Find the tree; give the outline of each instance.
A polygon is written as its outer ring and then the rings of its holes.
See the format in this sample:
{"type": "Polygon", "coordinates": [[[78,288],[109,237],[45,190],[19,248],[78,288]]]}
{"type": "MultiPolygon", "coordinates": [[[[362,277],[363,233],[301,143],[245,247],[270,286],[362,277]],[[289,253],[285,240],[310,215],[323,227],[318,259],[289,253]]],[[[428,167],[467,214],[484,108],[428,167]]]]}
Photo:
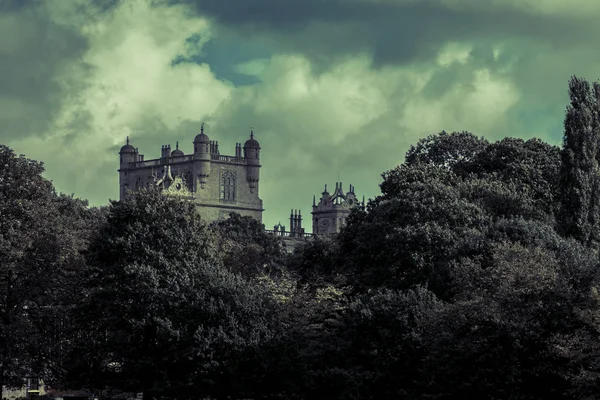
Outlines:
{"type": "Polygon", "coordinates": [[[513,185],[515,193],[525,193],[527,197],[531,198],[531,217],[553,223],[558,214],[560,203],[560,181],[561,155],[560,149],[535,138],[525,141],[521,139],[509,137],[488,145],[485,149],[479,152],[467,169],[468,173],[474,173],[482,179],[491,180],[499,180],[508,185],[513,185]]]}
{"type": "Polygon", "coordinates": [[[564,123],[564,132],[562,156],[561,181],[561,230],[564,235],[573,237],[585,244],[597,246],[600,241],[600,83],[594,81],[592,89],[587,81],[573,76],[569,82],[569,91],[570,103],[567,107],[564,123]]]}
{"type": "Polygon", "coordinates": [[[64,356],[71,344],[73,331],[71,312],[83,299],[83,292],[75,289],[83,286],[87,272],[84,257],[84,253],[95,236],[103,225],[106,217],[106,208],[88,208],[88,201],[61,194],[55,197],[53,206],[58,214],[46,223],[53,225],[51,233],[47,231],[39,232],[45,236],[36,244],[45,255],[37,261],[47,263],[46,268],[52,268],[52,273],[39,276],[41,292],[36,301],[28,304],[27,313],[32,329],[27,353],[30,360],[43,373],[35,373],[44,379],[44,383],[53,387],[60,386],[64,378],[65,371],[64,367],[65,363],[64,356]]]}
{"type": "Polygon", "coordinates": [[[86,202],[68,196],[56,194],[51,182],[42,177],[44,169],[42,163],[19,156],[6,146],[0,146],[0,386],[21,386],[25,377],[36,376],[50,382],[61,377],[60,361],[61,348],[64,344],[58,331],[62,317],[77,298],[73,292],[83,271],[83,260],[81,253],[102,217],[101,211],[88,209],[86,202]]]}
{"type": "Polygon", "coordinates": [[[441,299],[448,299],[448,273],[453,263],[463,257],[473,257],[484,254],[487,231],[498,221],[509,219],[537,220],[552,225],[558,208],[559,181],[557,177],[560,166],[559,150],[536,139],[527,140],[508,138],[491,144],[468,133],[450,134],[444,132],[423,141],[409,152],[407,162],[383,174],[382,193],[370,202],[366,211],[348,219],[348,223],[340,235],[341,256],[340,267],[346,270],[357,291],[380,287],[403,289],[425,284],[441,299]]]}
{"type": "Polygon", "coordinates": [[[324,287],[341,283],[340,272],[335,266],[338,263],[339,251],[338,241],[331,237],[317,236],[297,247],[288,261],[288,269],[298,276],[298,283],[303,286],[307,286],[313,288],[324,287]]]}
{"type": "Polygon", "coordinates": [[[341,335],[349,344],[346,350],[344,367],[354,372],[355,380],[360,383],[356,389],[358,395],[354,398],[411,398],[421,398],[422,389],[419,385],[428,378],[420,368],[427,351],[424,338],[423,321],[444,306],[431,291],[419,286],[414,289],[400,291],[383,289],[359,296],[349,306],[343,318],[344,328],[341,335]]]}
{"type": "Polygon", "coordinates": [[[248,347],[257,346],[270,336],[271,298],[260,286],[249,283],[220,266],[213,235],[200,219],[192,203],[160,194],[157,190],[133,192],[124,202],[111,202],[106,225],[91,246],[87,258],[91,271],[86,286],[86,300],[77,310],[80,339],[71,351],[71,382],[99,389],[110,387],[128,391],[143,391],[145,398],[151,399],[169,393],[173,398],[186,397],[231,395],[234,388],[224,382],[238,355],[248,347]]]}
{"type": "Polygon", "coordinates": [[[489,144],[486,140],[466,131],[447,133],[449,132],[443,131],[438,134],[429,136],[420,140],[415,146],[411,146],[405,157],[405,164],[410,166],[420,164],[430,164],[438,167],[442,167],[450,170],[459,171],[470,163],[489,144]]]}
{"type": "Polygon", "coordinates": [[[561,240],[556,249],[532,246],[528,247],[509,242],[495,245],[488,260],[464,259],[452,270],[456,294],[454,301],[428,316],[424,333],[428,352],[421,371],[427,374],[429,382],[422,395],[441,399],[464,398],[510,398],[514,399],[577,398],[596,381],[597,366],[589,361],[595,357],[583,358],[574,345],[580,344],[587,350],[592,350],[597,358],[598,342],[589,336],[599,328],[598,322],[588,317],[599,312],[598,297],[592,289],[598,282],[597,262],[593,253],[576,243],[561,240]],[[583,376],[588,379],[586,389],[577,379],[583,376]]]}
{"type": "Polygon", "coordinates": [[[285,260],[281,239],[265,232],[263,225],[252,217],[241,215],[237,213],[230,213],[228,218],[213,222],[210,226],[217,235],[217,247],[223,263],[231,272],[240,274],[245,278],[253,278],[265,274],[278,274],[283,267],[285,260]]]}
{"type": "Polygon", "coordinates": [[[491,220],[482,205],[468,198],[468,191],[460,177],[444,168],[428,165],[403,165],[384,174],[382,194],[369,203],[367,211],[348,219],[347,225],[340,234],[341,257],[340,268],[345,270],[355,290],[362,291],[382,287],[393,289],[408,289],[420,285],[429,285],[436,295],[444,297],[446,276],[450,262],[458,257],[468,255],[479,250],[485,229],[491,220]]]}

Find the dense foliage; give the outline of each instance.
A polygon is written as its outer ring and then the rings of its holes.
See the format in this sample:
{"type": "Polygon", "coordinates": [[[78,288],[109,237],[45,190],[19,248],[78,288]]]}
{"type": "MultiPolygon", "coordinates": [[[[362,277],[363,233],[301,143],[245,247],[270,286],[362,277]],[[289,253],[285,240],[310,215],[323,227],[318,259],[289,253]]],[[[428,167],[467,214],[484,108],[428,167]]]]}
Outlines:
{"type": "Polygon", "coordinates": [[[506,138],[493,143],[468,132],[444,132],[422,139],[408,151],[404,163],[382,174],[381,194],[370,200],[366,208],[353,210],[339,236],[310,239],[289,256],[283,253],[280,240],[266,233],[258,221],[235,214],[209,225],[201,221],[192,204],[151,190],[136,192],[125,200],[97,210],[71,196],[59,195],[42,175],[42,165],[0,146],[0,254],[0,380],[5,385],[17,385],[23,376],[41,376],[53,387],[90,389],[102,393],[143,392],[146,399],[239,398],[268,399],[592,399],[600,397],[600,276],[598,248],[600,240],[600,84],[573,77],[569,83],[570,104],[566,111],[563,149],[535,139],[506,138]]]}
{"type": "Polygon", "coordinates": [[[0,144],[0,386],[20,386],[24,376],[37,376],[51,382],[61,375],[62,353],[61,349],[65,344],[64,337],[57,334],[56,329],[63,324],[68,317],[69,311],[79,298],[74,289],[81,281],[84,262],[81,252],[86,248],[94,234],[94,229],[103,219],[104,211],[100,209],[89,209],[86,202],[55,192],[51,182],[42,177],[43,167],[41,163],[17,155],[9,148],[0,144]]]}

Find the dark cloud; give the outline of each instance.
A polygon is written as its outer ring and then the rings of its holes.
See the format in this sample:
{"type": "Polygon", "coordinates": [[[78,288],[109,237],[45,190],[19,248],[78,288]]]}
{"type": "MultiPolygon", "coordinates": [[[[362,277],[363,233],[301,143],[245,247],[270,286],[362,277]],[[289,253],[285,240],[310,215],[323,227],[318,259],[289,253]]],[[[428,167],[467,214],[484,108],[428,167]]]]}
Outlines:
{"type": "Polygon", "coordinates": [[[51,3],[39,0],[0,0],[0,137],[3,141],[30,136],[41,136],[50,133],[50,125],[70,93],[78,91],[86,84],[84,76],[74,76],[67,68],[72,67],[72,62],[78,62],[81,73],[85,74],[85,66],[80,58],[89,47],[88,41],[81,33],[81,24],[100,18],[106,13],[112,11],[119,2],[118,0],[95,0],[88,2],[72,2],[65,17],[58,12],[50,12],[51,3]]]}
{"type": "Polygon", "coordinates": [[[36,3],[39,3],[40,0],[0,0],[0,13],[8,13],[17,12],[23,9],[29,8],[36,3]]]}
{"type": "Polygon", "coordinates": [[[260,81],[256,76],[239,73],[235,68],[239,64],[259,58],[264,58],[268,59],[272,54],[272,50],[260,42],[255,41],[251,41],[227,31],[220,31],[212,38],[202,45],[200,45],[202,37],[198,34],[193,35],[186,40],[188,54],[178,56],[173,60],[172,65],[188,62],[199,64],[208,63],[218,79],[229,82],[236,86],[244,86],[258,83],[260,81]]]}
{"type": "Polygon", "coordinates": [[[579,19],[528,13],[505,6],[449,8],[437,1],[403,2],[388,2],[361,0],[328,1],[324,0],[288,1],[272,0],[167,0],[172,4],[189,3],[199,14],[209,16],[222,25],[233,31],[265,40],[280,50],[297,51],[308,55],[320,64],[335,61],[342,55],[366,52],[373,56],[375,65],[382,65],[390,63],[406,63],[432,58],[445,42],[491,38],[533,38],[563,46],[572,45],[598,31],[595,23],[585,24],[579,19]]]}
{"type": "Polygon", "coordinates": [[[62,105],[62,83],[59,79],[67,62],[80,56],[87,46],[86,40],[75,31],[52,21],[37,2],[29,1],[17,6],[11,1],[3,6],[11,12],[0,14],[0,103],[4,111],[0,110],[0,123],[2,139],[45,134],[52,118],[62,105]]]}

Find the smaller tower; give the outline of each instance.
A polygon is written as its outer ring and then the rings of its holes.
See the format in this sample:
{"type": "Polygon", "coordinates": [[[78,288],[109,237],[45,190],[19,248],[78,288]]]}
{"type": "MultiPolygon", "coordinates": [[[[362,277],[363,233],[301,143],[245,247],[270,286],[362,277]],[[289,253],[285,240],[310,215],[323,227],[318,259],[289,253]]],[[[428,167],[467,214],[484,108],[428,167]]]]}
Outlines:
{"type": "Polygon", "coordinates": [[[131,167],[131,163],[137,161],[138,155],[137,150],[131,145],[129,141],[128,135],[126,139],[126,144],[122,146],[119,152],[120,158],[119,178],[120,194],[120,200],[123,200],[125,198],[127,190],[131,187],[129,180],[128,171],[131,167]]]}
{"type": "Polygon", "coordinates": [[[313,234],[318,235],[329,235],[338,233],[345,224],[347,216],[351,213],[351,209],[360,205],[354,192],[354,186],[350,184],[348,193],[344,193],[342,182],[336,182],[336,187],[334,193],[330,195],[327,189],[327,185],[325,185],[325,189],[320,200],[317,204],[315,196],[313,199],[313,234]]]}
{"type": "MultiPolygon", "coordinates": [[[[204,133],[204,125],[202,122],[201,131],[195,138],[193,143],[194,145],[194,174],[197,178],[201,188],[204,189],[207,181],[208,176],[210,176],[211,168],[211,157],[210,148],[211,142],[207,134],[204,133]]],[[[197,191],[197,185],[194,183],[194,191],[197,191]]]]}
{"type": "Polygon", "coordinates": [[[249,184],[251,193],[254,193],[254,190],[258,187],[260,164],[260,146],[258,142],[254,139],[254,135],[251,129],[250,135],[250,139],[246,141],[243,148],[247,166],[247,180],[249,184]]]}
{"type": "Polygon", "coordinates": [[[128,166],[126,165],[132,162],[135,162],[135,156],[137,152],[135,148],[131,145],[129,141],[129,137],[127,135],[126,141],[126,145],[122,146],[119,153],[120,155],[120,162],[121,168],[126,167],[128,166]]]}

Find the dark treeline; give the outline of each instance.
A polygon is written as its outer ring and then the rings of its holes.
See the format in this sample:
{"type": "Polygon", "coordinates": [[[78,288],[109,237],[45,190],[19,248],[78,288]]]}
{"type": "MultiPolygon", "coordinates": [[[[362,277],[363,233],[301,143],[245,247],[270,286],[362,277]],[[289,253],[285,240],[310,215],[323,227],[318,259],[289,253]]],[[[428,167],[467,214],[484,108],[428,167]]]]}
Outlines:
{"type": "Polygon", "coordinates": [[[15,155],[10,148],[0,145],[0,385],[19,386],[24,376],[39,376],[52,388],[87,388],[104,397],[125,392],[143,392],[145,399],[418,399],[600,399],[600,264],[600,84],[573,77],[569,83],[570,102],[564,119],[565,135],[562,149],[535,139],[508,138],[492,143],[469,132],[442,132],[419,141],[407,152],[404,163],[382,175],[381,194],[370,200],[365,210],[355,209],[338,237],[312,239],[291,255],[283,254],[280,240],[265,233],[260,223],[238,215],[206,226],[191,203],[150,190],[133,193],[127,201],[92,209],[82,200],[56,193],[51,183],[42,177],[43,164],[15,155]]]}

